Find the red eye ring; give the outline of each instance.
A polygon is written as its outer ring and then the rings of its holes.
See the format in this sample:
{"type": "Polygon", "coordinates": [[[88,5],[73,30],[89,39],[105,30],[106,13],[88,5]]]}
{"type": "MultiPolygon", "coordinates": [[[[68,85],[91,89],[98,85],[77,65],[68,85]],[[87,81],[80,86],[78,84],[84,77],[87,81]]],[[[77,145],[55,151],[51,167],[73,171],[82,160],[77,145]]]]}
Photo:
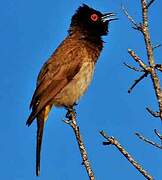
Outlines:
{"type": "Polygon", "coordinates": [[[99,17],[98,16],[97,14],[92,14],[90,18],[91,18],[91,20],[95,22],[96,21],[97,21],[99,17]]]}

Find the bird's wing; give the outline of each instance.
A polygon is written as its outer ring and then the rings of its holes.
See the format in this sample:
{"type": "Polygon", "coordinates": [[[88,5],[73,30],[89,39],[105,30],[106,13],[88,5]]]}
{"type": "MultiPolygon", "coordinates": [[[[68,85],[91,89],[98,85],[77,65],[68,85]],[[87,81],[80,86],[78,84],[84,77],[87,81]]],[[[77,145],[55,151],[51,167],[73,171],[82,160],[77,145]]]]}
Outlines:
{"type": "Polygon", "coordinates": [[[49,60],[44,64],[38,76],[37,81],[37,86],[32,98],[30,105],[30,108],[39,101],[39,96],[44,93],[47,89],[54,88],[50,86],[55,86],[56,90],[58,87],[58,85],[60,81],[65,81],[66,79],[68,83],[70,79],[70,78],[74,76],[79,70],[79,65],[82,60],[80,60],[84,57],[85,49],[80,46],[77,45],[77,42],[71,41],[71,39],[70,38],[66,38],[60,45],[56,50],[49,60]],[[80,53],[80,57],[78,57],[79,52],[80,53]]]}
{"type": "Polygon", "coordinates": [[[79,71],[81,66],[81,62],[77,57],[78,50],[73,52],[74,58],[73,60],[69,52],[63,55],[63,56],[67,58],[66,60],[60,61],[51,58],[55,58],[55,56],[52,56],[44,65],[38,76],[37,86],[35,91],[31,102],[30,107],[32,107],[32,111],[27,121],[27,125],[29,126],[37,116],[40,111],[46,106],[49,105],[50,101],[68,84],[79,71]],[[76,57],[75,55],[76,52],[76,57]]]}

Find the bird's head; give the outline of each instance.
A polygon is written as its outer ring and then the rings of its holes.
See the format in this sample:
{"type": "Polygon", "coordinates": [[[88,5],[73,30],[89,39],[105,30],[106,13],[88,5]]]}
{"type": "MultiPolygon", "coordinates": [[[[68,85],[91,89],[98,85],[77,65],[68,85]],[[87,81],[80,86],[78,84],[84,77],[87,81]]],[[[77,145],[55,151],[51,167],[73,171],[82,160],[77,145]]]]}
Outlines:
{"type": "Polygon", "coordinates": [[[94,9],[84,4],[78,8],[76,12],[72,17],[70,28],[69,32],[70,32],[77,29],[78,30],[82,31],[81,32],[91,36],[91,35],[96,36],[100,36],[107,35],[108,31],[108,26],[110,21],[116,20],[118,18],[116,18],[114,13],[110,13],[102,14],[101,12],[94,9]]]}

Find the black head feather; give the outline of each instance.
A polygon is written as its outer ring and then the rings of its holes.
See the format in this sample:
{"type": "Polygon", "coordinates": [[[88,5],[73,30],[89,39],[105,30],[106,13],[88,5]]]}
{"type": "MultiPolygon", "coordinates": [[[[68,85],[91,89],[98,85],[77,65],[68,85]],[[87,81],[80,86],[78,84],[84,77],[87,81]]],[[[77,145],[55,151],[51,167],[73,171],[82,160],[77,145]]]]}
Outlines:
{"type": "Polygon", "coordinates": [[[75,31],[76,29],[80,31],[84,34],[87,34],[89,36],[97,36],[99,37],[103,35],[107,35],[108,31],[108,25],[109,21],[103,21],[102,18],[105,15],[101,13],[102,12],[96,10],[92,8],[91,8],[85,4],[84,4],[78,8],[76,12],[72,17],[71,24],[70,23],[70,28],[69,32],[73,32],[73,30],[75,31]]]}

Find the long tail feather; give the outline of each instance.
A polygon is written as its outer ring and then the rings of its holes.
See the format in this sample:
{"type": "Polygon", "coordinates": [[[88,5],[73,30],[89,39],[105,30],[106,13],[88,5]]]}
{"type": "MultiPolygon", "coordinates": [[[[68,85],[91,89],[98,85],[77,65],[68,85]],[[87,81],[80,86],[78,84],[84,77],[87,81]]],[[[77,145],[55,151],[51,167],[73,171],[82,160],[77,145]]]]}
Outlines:
{"type": "Polygon", "coordinates": [[[34,107],[26,123],[26,125],[30,126],[34,119],[37,118],[37,133],[36,150],[36,175],[39,176],[40,174],[40,168],[41,152],[42,141],[43,135],[44,126],[46,119],[47,121],[48,115],[48,114],[52,106],[51,105],[47,105],[44,109],[39,112],[34,107]]]}
{"type": "MultiPolygon", "coordinates": [[[[45,124],[44,117],[39,116],[41,117],[37,119],[37,129],[38,127],[37,132],[37,143],[36,147],[37,145],[36,150],[36,175],[39,176],[40,174],[40,166],[41,152],[42,138],[43,136],[44,122],[45,124]]],[[[45,113],[43,112],[42,112],[43,114],[45,113]]]]}
{"type": "Polygon", "coordinates": [[[48,117],[48,114],[51,108],[51,105],[48,105],[38,114],[37,119],[37,140],[36,155],[36,175],[39,176],[40,174],[40,168],[41,152],[42,141],[43,135],[44,125],[48,117]]]}

